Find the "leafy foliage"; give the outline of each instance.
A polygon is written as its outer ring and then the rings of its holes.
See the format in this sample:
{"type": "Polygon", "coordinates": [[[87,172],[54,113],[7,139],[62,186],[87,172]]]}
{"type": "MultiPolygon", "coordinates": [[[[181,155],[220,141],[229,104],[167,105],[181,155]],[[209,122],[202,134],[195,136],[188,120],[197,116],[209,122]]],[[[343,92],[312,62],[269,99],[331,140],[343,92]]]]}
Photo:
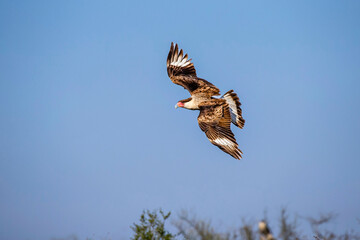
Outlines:
{"type": "MultiPolygon", "coordinates": [[[[299,218],[307,221],[310,225],[313,232],[313,236],[304,236],[300,233],[297,215],[291,219],[285,207],[280,212],[278,232],[276,235],[260,233],[254,226],[254,224],[244,221],[240,227],[224,232],[220,232],[213,227],[210,221],[201,220],[185,211],[180,212],[178,219],[173,222],[179,232],[175,235],[165,230],[165,221],[170,217],[170,213],[164,214],[162,210],[159,211],[160,215],[155,211],[151,212],[147,210],[143,212],[140,218],[140,224],[135,224],[131,227],[135,233],[133,240],[172,240],[176,237],[188,240],[253,240],[257,239],[266,240],[272,240],[276,239],[283,240],[312,239],[319,240],[360,240],[360,235],[352,231],[341,234],[337,234],[332,231],[324,229],[323,225],[330,222],[335,218],[335,214],[322,214],[317,218],[299,218]]],[[[264,221],[267,222],[265,216],[264,221]]]]}
{"type": "Polygon", "coordinates": [[[143,211],[140,217],[140,223],[138,224],[134,223],[131,227],[135,234],[132,240],[170,240],[175,239],[175,235],[172,234],[165,229],[165,222],[170,216],[172,212],[168,212],[166,215],[160,208],[159,212],[162,218],[159,217],[158,211],[155,210],[151,212],[149,210],[143,211]]]}

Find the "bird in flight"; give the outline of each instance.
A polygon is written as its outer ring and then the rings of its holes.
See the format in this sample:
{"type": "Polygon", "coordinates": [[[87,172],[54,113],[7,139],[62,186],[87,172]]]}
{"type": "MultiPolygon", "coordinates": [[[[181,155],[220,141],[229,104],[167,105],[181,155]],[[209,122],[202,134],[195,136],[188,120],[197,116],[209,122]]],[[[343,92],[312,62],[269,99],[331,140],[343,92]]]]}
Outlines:
{"type": "Polygon", "coordinates": [[[220,96],[220,90],[215,86],[204,79],[197,77],[194,65],[188,57],[187,53],[184,56],[182,48],[179,52],[178,45],[171,44],[167,60],[167,72],[172,82],[183,87],[190,92],[191,97],[180,101],[175,105],[175,108],[181,107],[191,110],[200,110],[198,121],[200,128],[206,135],[210,142],[235,158],[240,160],[242,156],[242,152],[239,148],[233,133],[230,127],[231,123],[242,129],[244,126],[245,121],[242,116],[241,104],[237,95],[232,89],[219,98],[213,96],[220,96]]]}

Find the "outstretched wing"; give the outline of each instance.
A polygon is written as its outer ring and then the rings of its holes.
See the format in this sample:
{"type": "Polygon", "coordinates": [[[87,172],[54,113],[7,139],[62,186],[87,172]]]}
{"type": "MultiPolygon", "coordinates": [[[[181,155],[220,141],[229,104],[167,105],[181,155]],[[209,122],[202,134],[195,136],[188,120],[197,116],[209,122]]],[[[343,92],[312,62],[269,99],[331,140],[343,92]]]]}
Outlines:
{"type": "Polygon", "coordinates": [[[200,94],[206,95],[210,97],[216,95],[220,95],[219,89],[209,82],[203,79],[197,77],[195,68],[193,64],[189,58],[188,60],[188,55],[183,56],[183,52],[182,48],[179,52],[178,45],[171,44],[171,45],[167,60],[167,69],[168,75],[173,83],[177,84],[183,87],[189,91],[191,95],[200,94]]]}
{"type": "Polygon", "coordinates": [[[230,128],[231,121],[231,117],[230,113],[229,106],[224,99],[212,99],[214,100],[204,102],[200,107],[200,113],[198,117],[198,122],[201,129],[206,135],[212,144],[218,147],[225,152],[229,154],[233,157],[240,160],[242,152],[238,149],[238,145],[234,136],[230,128]]]}

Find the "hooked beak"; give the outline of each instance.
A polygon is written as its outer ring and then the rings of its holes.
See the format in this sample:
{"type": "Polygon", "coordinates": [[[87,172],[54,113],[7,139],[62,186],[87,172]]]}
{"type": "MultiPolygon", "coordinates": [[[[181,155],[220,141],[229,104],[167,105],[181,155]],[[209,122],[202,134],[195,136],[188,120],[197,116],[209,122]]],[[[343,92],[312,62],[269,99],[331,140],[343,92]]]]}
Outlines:
{"type": "Polygon", "coordinates": [[[184,107],[184,104],[182,102],[179,102],[175,105],[175,109],[179,107],[184,107]]]}

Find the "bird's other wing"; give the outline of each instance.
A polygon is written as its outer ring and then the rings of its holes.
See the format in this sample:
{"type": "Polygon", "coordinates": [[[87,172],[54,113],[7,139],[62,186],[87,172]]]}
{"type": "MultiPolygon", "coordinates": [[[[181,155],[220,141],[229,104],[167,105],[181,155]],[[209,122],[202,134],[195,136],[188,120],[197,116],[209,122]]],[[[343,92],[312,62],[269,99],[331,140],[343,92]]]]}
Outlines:
{"type": "Polygon", "coordinates": [[[168,75],[173,83],[177,84],[183,87],[189,91],[192,96],[198,94],[202,95],[206,95],[210,97],[216,95],[220,95],[219,89],[209,82],[203,79],[197,77],[196,72],[194,65],[191,61],[191,59],[188,59],[188,54],[183,55],[183,51],[182,48],[179,52],[178,45],[171,44],[171,45],[167,60],[167,69],[168,75]]]}
{"type": "Polygon", "coordinates": [[[203,102],[200,106],[200,113],[198,117],[198,122],[201,129],[206,135],[212,144],[218,147],[225,152],[229,154],[233,157],[240,160],[242,153],[240,149],[238,149],[238,145],[234,136],[230,128],[231,120],[229,106],[224,99],[211,99],[213,100],[203,102]]]}

